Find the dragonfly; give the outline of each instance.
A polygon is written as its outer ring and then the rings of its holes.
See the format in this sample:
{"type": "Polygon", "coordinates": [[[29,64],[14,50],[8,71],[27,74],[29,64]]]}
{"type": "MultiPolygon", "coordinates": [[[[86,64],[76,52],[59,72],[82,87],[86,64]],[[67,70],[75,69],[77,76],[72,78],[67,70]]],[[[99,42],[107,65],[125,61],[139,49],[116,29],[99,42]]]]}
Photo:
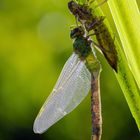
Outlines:
{"type": "Polygon", "coordinates": [[[90,89],[91,89],[91,101],[92,123],[92,140],[100,140],[101,135],[102,131],[102,125],[101,108],[100,93],[100,89],[99,87],[100,83],[99,81],[101,69],[101,65],[97,58],[92,46],[92,40],[86,34],[85,29],[81,26],[79,26],[71,30],[70,37],[74,40],[73,45],[73,52],[70,57],[65,64],[59,77],[51,93],[40,110],[40,111],[35,120],[33,128],[34,132],[40,134],[44,132],[50,128],[55,123],[75,109],[84,99],[88,94],[90,89]]]}
{"type": "MultiPolygon", "coordinates": [[[[118,60],[116,48],[114,43],[114,39],[112,38],[110,33],[107,27],[103,22],[105,18],[104,16],[99,16],[95,15],[94,11],[89,6],[91,2],[93,2],[94,1],[87,0],[87,2],[83,4],[79,4],[78,2],[72,0],[68,3],[68,7],[71,13],[76,17],[77,21],[79,21],[85,28],[88,32],[93,31],[92,35],[95,35],[98,42],[98,44],[95,42],[93,42],[96,47],[103,53],[107,61],[112,68],[117,72],[117,60],[118,60]]],[[[95,8],[99,6],[100,6],[108,0],[105,0],[98,5],[95,8]]]]}

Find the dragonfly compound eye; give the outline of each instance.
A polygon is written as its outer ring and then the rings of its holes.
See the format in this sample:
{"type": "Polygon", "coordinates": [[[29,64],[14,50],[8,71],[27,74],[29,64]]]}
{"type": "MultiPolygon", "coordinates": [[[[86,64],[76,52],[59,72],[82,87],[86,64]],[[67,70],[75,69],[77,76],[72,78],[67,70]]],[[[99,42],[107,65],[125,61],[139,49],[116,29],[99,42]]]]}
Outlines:
{"type": "Polygon", "coordinates": [[[72,30],[71,31],[70,36],[72,39],[82,36],[84,36],[85,32],[82,26],[78,26],[80,27],[77,27],[72,30]]]}

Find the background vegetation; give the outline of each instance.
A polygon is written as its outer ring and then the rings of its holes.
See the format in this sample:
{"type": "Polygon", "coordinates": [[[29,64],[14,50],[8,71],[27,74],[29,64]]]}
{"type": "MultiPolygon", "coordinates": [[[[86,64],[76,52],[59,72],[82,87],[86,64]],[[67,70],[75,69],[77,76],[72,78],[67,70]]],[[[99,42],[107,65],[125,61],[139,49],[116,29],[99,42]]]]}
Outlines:
{"type": "MultiPolygon", "coordinates": [[[[69,39],[70,26],[75,24],[75,20],[68,10],[66,0],[57,1],[53,0],[32,0],[28,1],[22,0],[0,0],[0,140],[20,140],[24,139],[37,140],[53,140],[57,139],[68,140],[86,140],[90,139],[91,130],[90,99],[90,95],[79,105],[77,109],[53,126],[47,132],[42,135],[37,135],[33,133],[32,128],[33,122],[41,106],[51,91],[64,64],[72,52],[72,40],[69,39]]],[[[99,60],[101,61],[103,69],[101,76],[102,114],[103,112],[103,135],[102,140],[119,140],[117,139],[126,140],[128,139],[133,140],[138,140],[140,137],[137,127],[133,118],[113,72],[102,55],[97,52],[99,60]]],[[[106,12],[107,19],[111,17],[108,12],[106,12]]],[[[106,8],[106,4],[102,8],[106,8]]],[[[138,1],[140,7],[140,3],[139,0],[138,1]]]]}

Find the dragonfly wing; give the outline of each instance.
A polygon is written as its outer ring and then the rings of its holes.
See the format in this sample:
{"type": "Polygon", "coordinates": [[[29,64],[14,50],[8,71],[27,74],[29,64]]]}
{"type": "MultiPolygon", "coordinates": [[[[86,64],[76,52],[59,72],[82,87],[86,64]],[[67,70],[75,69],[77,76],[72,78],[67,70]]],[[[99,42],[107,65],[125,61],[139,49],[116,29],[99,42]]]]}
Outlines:
{"type": "Polygon", "coordinates": [[[40,112],[37,117],[34,124],[34,132],[37,133],[42,133],[48,129],[51,126],[70,112],[80,104],[80,103],[85,97],[88,93],[90,88],[91,80],[91,75],[87,68],[86,67],[84,62],[80,60],[76,54],[73,54],[75,57],[71,56],[69,60],[68,61],[65,65],[62,71],[62,74],[61,74],[55,87],[51,94],[44,104],[40,111],[40,112]],[[71,60],[72,62],[71,57],[73,57],[73,59],[74,65],[70,67],[69,72],[65,71],[66,67],[68,69],[67,63],[71,60]]]}
{"type": "Polygon", "coordinates": [[[56,89],[60,86],[62,86],[60,85],[64,82],[64,78],[65,80],[66,78],[70,73],[75,66],[79,60],[78,56],[74,53],[70,56],[70,57],[65,64],[59,77],[55,86],[55,90],[56,89]]]}

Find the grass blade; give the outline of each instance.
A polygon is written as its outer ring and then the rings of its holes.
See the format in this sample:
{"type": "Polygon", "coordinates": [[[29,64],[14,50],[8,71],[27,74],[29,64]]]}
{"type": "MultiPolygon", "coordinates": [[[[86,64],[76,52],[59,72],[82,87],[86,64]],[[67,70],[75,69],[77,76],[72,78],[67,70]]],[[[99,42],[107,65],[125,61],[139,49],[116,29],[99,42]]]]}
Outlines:
{"type": "MultiPolygon", "coordinates": [[[[119,43],[119,39],[115,38],[115,43],[118,56],[118,73],[116,73],[116,76],[126,99],[131,112],[136,122],[139,129],[140,131],[140,93],[139,89],[140,85],[140,75],[139,77],[140,69],[140,63],[138,63],[138,60],[140,60],[140,38],[139,40],[140,35],[140,31],[138,31],[140,23],[140,18],[138,13],[138,9],[136,5],[135,0],[134,1],[126,0],[121,1],[117,0],[108,0],[109,7],[110,7],[113,18],[119,35],[122,45],[119,43]],[[134,21],[136,22],[133,22],[132,18],[136,19],[134,21]],[[129,5],[127,8],[127,4],[129,5]]],[[[107,20],[105,20],[105,23],[110,31],[113,32],[107,20]]],[[[103,14],[99,7],[95,12],[96,12],[100,15],[104,15],[103,14]]]]}

